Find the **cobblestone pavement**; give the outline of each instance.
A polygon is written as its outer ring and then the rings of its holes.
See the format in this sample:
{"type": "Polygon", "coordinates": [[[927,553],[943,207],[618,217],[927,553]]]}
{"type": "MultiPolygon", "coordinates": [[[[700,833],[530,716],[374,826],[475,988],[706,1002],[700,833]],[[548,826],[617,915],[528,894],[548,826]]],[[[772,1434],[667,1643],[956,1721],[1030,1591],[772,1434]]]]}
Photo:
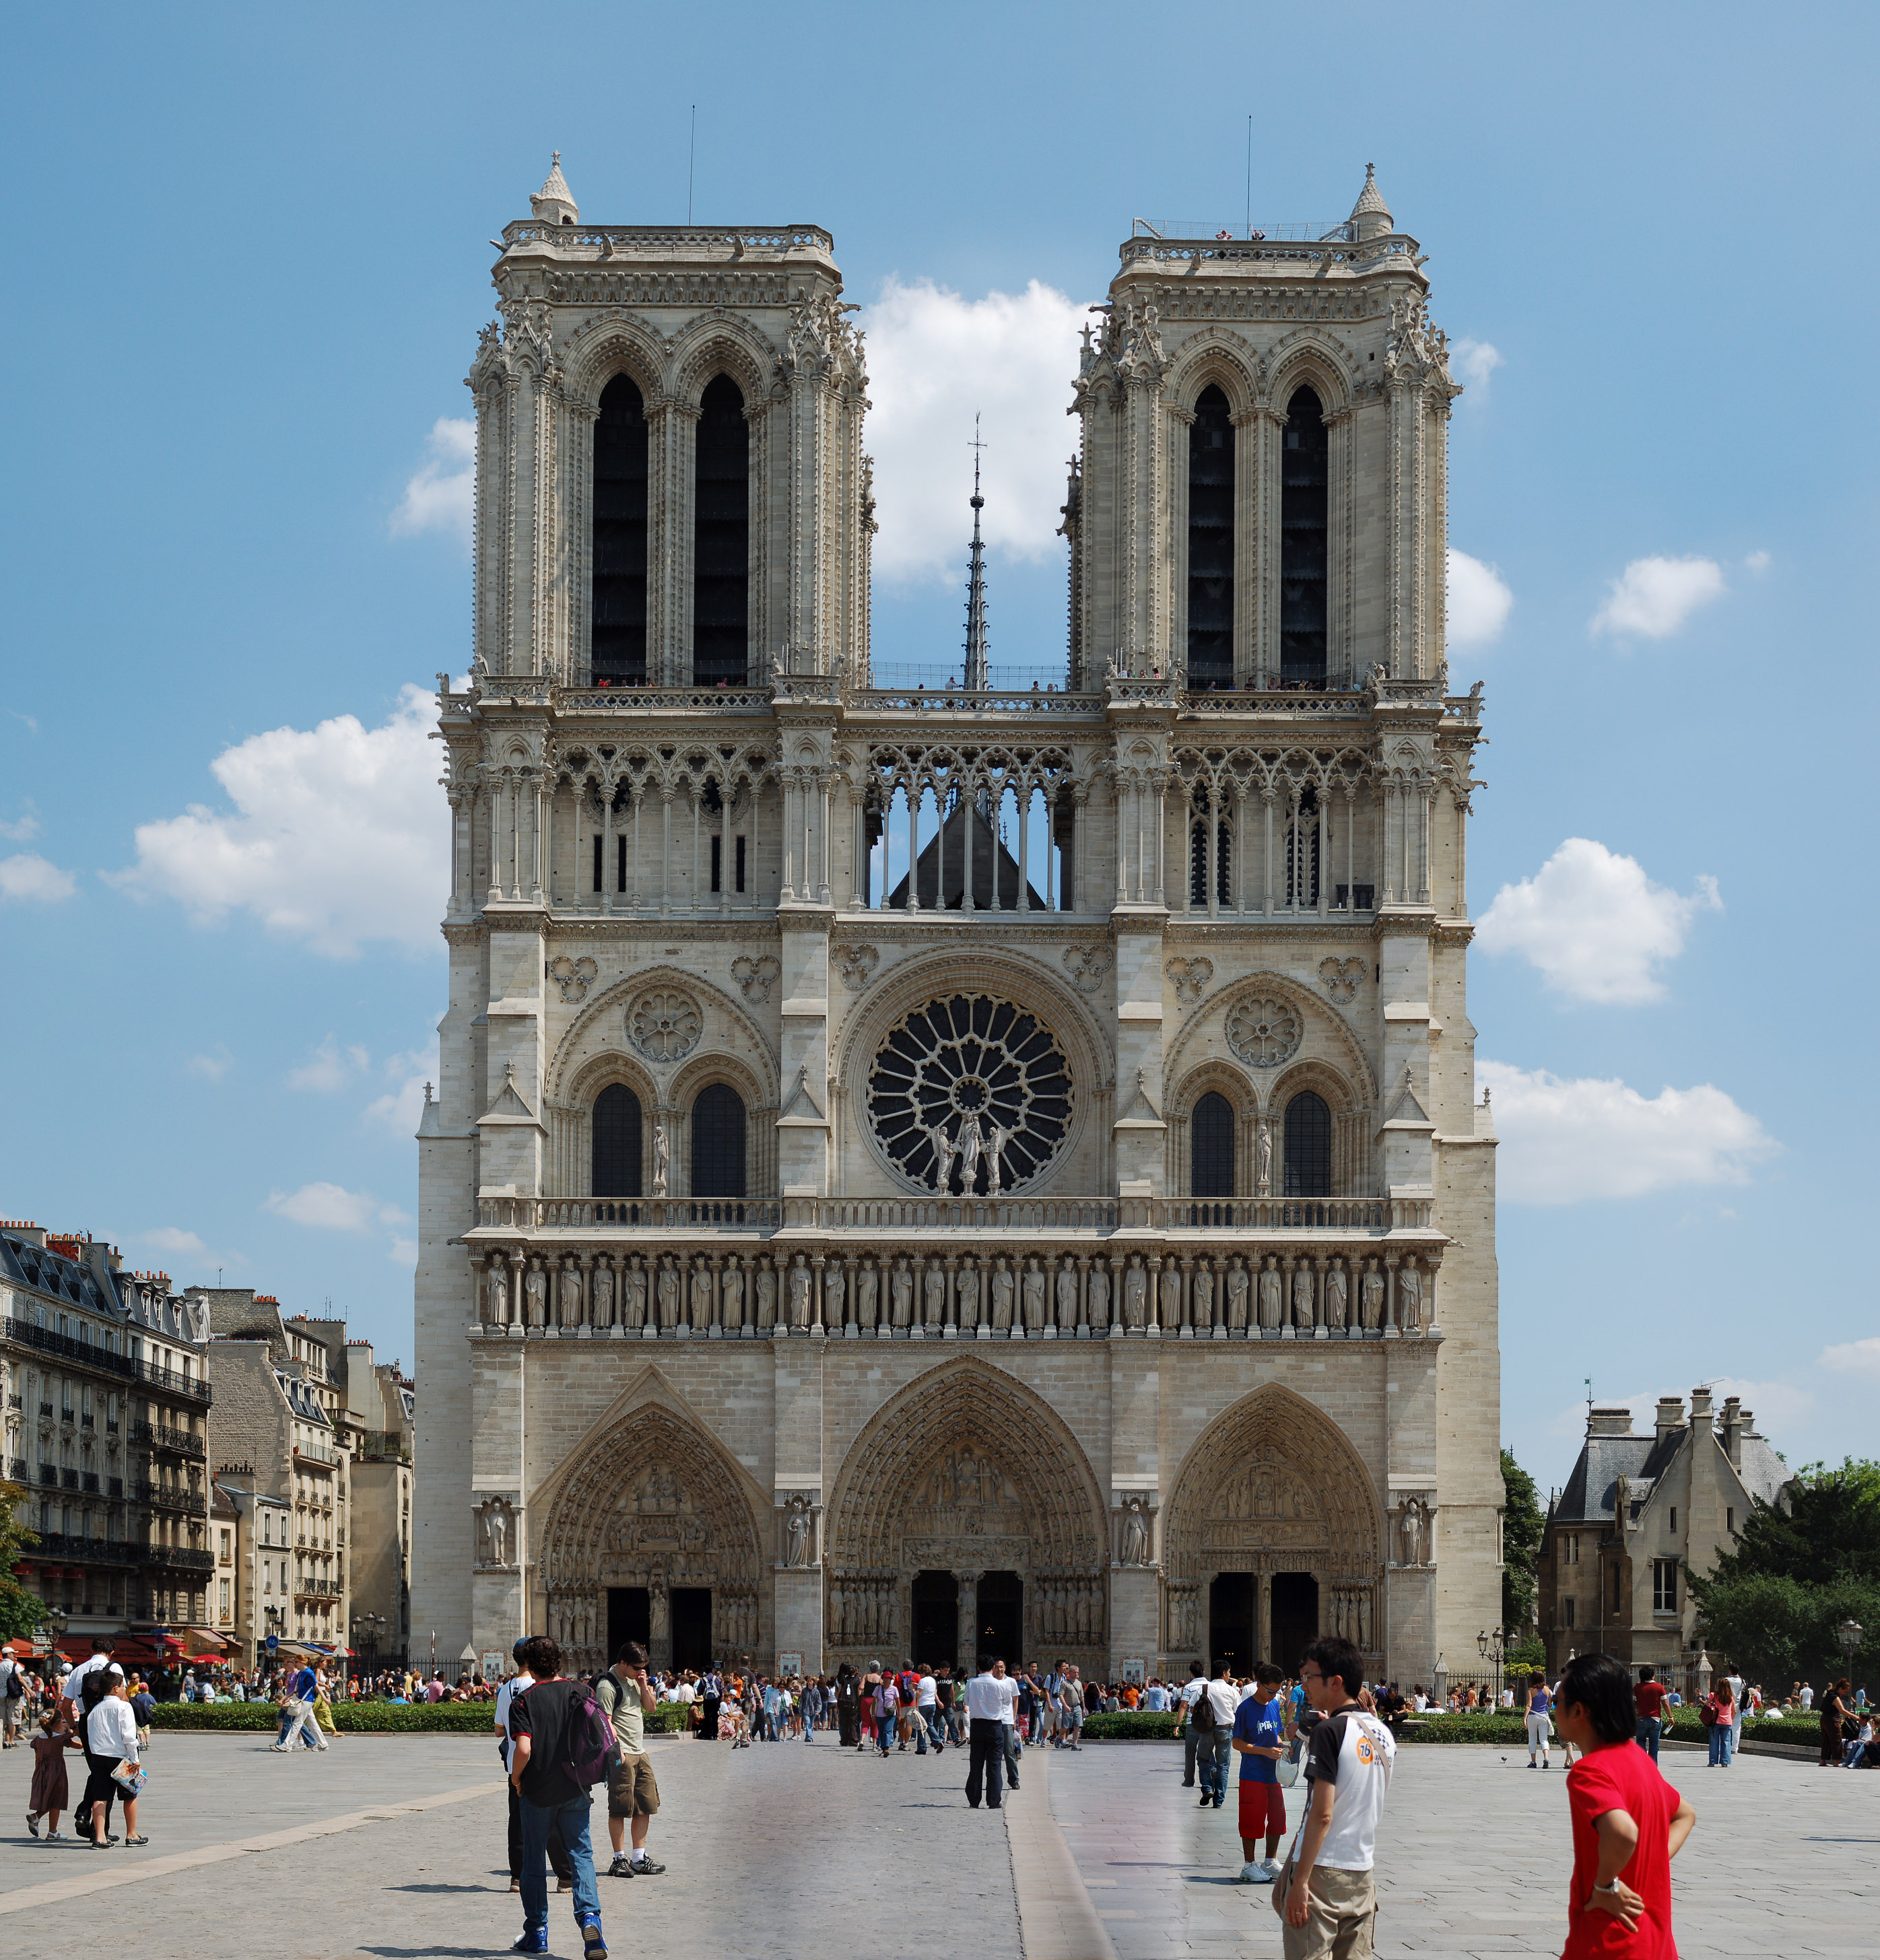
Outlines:
{"type": "MultiPolygon", "coordinates": [[[[1698,1826],[1674,1866],[1677,1940],[1681,1956],[1791,1956],[1874,1952],[1873,1910],[1880,1897],[1880,1777],[1823,1772],[1805,1763],[1745,1756],[1728,1771],[1708,1770],[1700,1753],[1666,1750],[1660,1765],[1697,1809],[1698,1826]]],[[[1564,1943],[1570,1847],[1561,1771],[1528,1772],[1523,1752],[1419,1745],[1401,1751],[1379,1841],[1379,1955],[1559,1954],[1564,1943]]],[[[1188,1954],[1277,1955],[1282,1943],[1267,1888],[1235,1882],[1241,1860],[1233,1790],[1220,1811],[1199,1809],[1197,1792],[1182,1787],[1180,1752],[1167,1745],[1094,1745],[1051,1760],[1051,1802],[1120,1960],[1158,1960],[1188,1954]]],[[[1289,1826],[1300,1814],[1288,1792],[1289,1826]]]]}
{"type": "MultiPolygon", "coordinates": [[[[664,1877],[600,1881],[604,1917],[614,1951],[742,1960],[1156,1960],[1187,1953],[1278,1955],[1280,1936],[1264,1888],[1239,1887],[1234,1809],[1199,1811],[1172,1747],[1113,1744],[1026,1760],[1024,1789],[998,1814],[964,1807],[964,1755],[860,1757],[825,1739],[737,1751],[660,1738],[653,1745],[664,1803],[651,1840],[664,1877]],[[1093,1933],[1061,1847],[1066,1842],[1106,1936],[1093,1933]]],[[[343,1737],[326,1755],[282,1761],[247,1736],[170,1736],[157,1739],[145,1818],[150,1850],[99,1853],[33,1844],[22,1828],[30,1752],[0,1756],[0,1952],[21,1960],[125,1944],[144,1960],[468,1959],[505,1949],[520,1926],[503,1866],[504,1809],[492,1748],[448,1737],[343,1737]]],[[[1729,1773],[1707,1771],[1699,1755],[1667,1751],[1664,1766],[1698,1807],[1699,1828],[1676,1867],[1679,1948],[1686,1958],[1870,1952],[1880,1835],[1880,1777],[1831,1774],[1792,1761],[1744,1757],[1729,1773]]],[[[1527,1773],[1519,1751],[1415,1748],[1401,1753],[1380,1845],[1380,1954],[1557,1954],[1563,1943],[1567,1834],[1560,1773],[1527,1773]]],[[[553,1900],[553,1949],[578,1952],[567,1898],[553,1900]]]]}
{"type": "MultiPolygon", "coordinates": [[[[35,1845],[22,1822],[32,1758],[24,1748],[0,1758],[0,1949],[12,1960],[37,1960],[122,1940],[144,1960],[250,1960],[259,1951],[276,1960],[443,1960],[503,1950],[521,1930],[520,1902],[507,1892],[501,1771],[492,1746],[453,1738],[346,1736],[320,1756],[282,1760],[247,1736],[160,1736],[151,1753],[151,1784],[140,1822],[153,1842],[146,1852],[35,1845]],[[231,1856],[217,1847],[359,1818],[379,1820],[231,1856]],[[107,1887],[142,1864],[134,1888],[107,1887]],[[400,1807],[441,1796],[447,1800],[421,1812],[400,1807]],[[179,1857],[215,1860],[164,1868],[179,1857]]],[[[648,1847],[669,1868],[663,1877],[600,1882],[604,1925],[615,1952],[824,1960],[1021,1960],[1011,1860],[1003,1813],[968,1811],[962,1797],[965,1755],[860,1757],[827,1738],[736,1751],[674,1739],[652,1743],[663,1803],[648,1847]]],[[[551,1895],[551,1945],[565,1956],[580,1952],[568,1898],[551,1895]]],[[[593,1820],[605,1853],[604,1801],[593,1820]]]]}

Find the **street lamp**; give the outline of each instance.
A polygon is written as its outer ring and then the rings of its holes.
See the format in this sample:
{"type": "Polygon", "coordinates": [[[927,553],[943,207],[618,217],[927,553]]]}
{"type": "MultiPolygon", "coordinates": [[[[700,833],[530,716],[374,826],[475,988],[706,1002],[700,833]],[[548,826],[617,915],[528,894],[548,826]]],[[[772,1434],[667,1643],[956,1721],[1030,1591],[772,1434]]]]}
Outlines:
{"type": "Polygon", "coordinates": [[[1494,1629],[1479,1631],[1478,1636],[1478,1653],[1485,1660],[1492,1662],[1494,1670],[1494,1696],[1495,1705],[1499,1707],[1502,1687],[1501,1672],[1506,1631],[1499,1626],[1494,1629]]]}
{"type": "Polygon", "coordinates": [[[1851,1617],[1840,1623],[1837,1630],[1837,1634],[1850,1672],[1854,1665],[1855,1656],[1862,1645],[1865,1629],[1851,1617]]]}

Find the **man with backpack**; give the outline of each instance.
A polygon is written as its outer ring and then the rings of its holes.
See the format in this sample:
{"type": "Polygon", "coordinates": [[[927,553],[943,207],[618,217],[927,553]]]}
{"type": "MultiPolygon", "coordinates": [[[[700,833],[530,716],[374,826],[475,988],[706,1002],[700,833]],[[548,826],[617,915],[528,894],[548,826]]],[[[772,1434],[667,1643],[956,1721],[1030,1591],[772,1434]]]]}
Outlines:
{"type": "Polygon", "coordinates": [[[644,1746],[644,1717],[657,1706],[647,1675],[646,1650],[640,1643],[629,1640],[621,1647],[612,1668],[597,1678],[595,1698],[613,1723],[619,1755],[608,1777],[609,1830],[613,1856],[608,1876],[619,1877],[660,1875],[666,1869],[649,1857],[645,1847],[651,1818],[659,1809],[659,1793],[651,1759],[644,1746]],[[630,1821],[633,1856],[627,1857],[623,1841],[630,1821]]]}
{"type": "Polygon", "coordinates": [[[1176,1732],[1184,1737],[1185,1752],[1183,1787],[1194,1787],[1196,1781],[1197,1755],[1203,1732],[1194,1720],[1195,1707],[1206,1691],[1207,1680],[1205,1668],[1200,1661],[1191,1662],[1191,1678],[1178,1694],[1176,1732]]]}
{"type": "Polygon", "coordinates": [[[511,1784],[518,1794],[522,1842],[520,1876],[525,1921],[523,1933],[510,1950],[524,1954],[547,1953],[549,1949],[546,1852],[550,1841],[558,1841],[567,1853],[574,1873],[574,1911],[584,1939],[584,1960],[607,1960],[590,1836],[590,1787],[608,1776],[619,1751],[616,1729],[585,1680],[561,1678],[561,1652],[557,1643],[545,1635],[527,1640],[520,1659],[533,1684],[514,1698],[510,1712],[511,1784]]]}

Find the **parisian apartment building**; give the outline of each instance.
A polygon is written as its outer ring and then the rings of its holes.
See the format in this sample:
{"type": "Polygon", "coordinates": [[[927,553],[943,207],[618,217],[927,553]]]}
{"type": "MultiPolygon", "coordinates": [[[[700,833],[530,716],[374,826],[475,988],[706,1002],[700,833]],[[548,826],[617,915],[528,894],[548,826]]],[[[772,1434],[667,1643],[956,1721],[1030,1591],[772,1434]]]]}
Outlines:
{"type": "Polygon", "coordinates": [[[0,1221],[0,1378],[4,1379],[4,1466],[9,1500],[35,1539],[14,1569],[21,1583],[45,1602],[44,1630],[54,1640],[82,1641],[92,1635],[205,1628],[215,1608],[208,1464],[213,1393],[206,1367],[210,1316],[200,1303],[173,1291],[167,1274],[125,1271],[116,1249],[85,1233],[59,1234],[24,1220],[0,1221]]]}

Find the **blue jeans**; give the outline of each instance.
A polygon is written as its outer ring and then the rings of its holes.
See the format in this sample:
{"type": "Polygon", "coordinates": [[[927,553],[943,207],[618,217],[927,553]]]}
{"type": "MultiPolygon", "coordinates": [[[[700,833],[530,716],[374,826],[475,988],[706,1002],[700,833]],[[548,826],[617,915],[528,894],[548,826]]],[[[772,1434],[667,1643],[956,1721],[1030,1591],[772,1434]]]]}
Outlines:
{"type": "Polygon", "coordinates": [[[1712,1726],[1709,1732],[1709,1762],[1710,1765],[1730,1766],[1732,1758],[1732,1730],[1730,1725],[1719,1723],[1712,1726]]]}
{"type": "Polygon", "coordinates": [[[1662,1726],[1662,1718],[1640,1718],[1636,1721],[1635,1739],[1639,1746],[1646,1750],[1654,1761],[1659,1761],[1662,1726]]]}
{"type": "Polygon", "coordinates": [[[1201,1734],[1196,1753],[1201,1789],[1213,1796],[1217,1803],[1224,1800],[1231,1737],[1229,1732],[1217,1726],[1215,1730],[1201,1734]]]}
{"type": "Polygon", "coordinates": [[[599,1917],[600,1906],[589,1831],[591,1798],[585,1793],[558,1806],[544,1809],[523,1798],[519,1804],[521,1842],[519,1877],[526,1931],[546,1931],[549,1918],[546,1858],[552,1832],[568,1856],[574,1876],[573,1905],[577,1923],[599,1917]]]}
{"type": "Polygon", "coordinates": [[[931,1741],[937,1752],[943,1748],[946,1739],[946,1728],[937,1706],[929,1704],[920,1709],[919,1713],[927,1736],[931,1741]]]}

